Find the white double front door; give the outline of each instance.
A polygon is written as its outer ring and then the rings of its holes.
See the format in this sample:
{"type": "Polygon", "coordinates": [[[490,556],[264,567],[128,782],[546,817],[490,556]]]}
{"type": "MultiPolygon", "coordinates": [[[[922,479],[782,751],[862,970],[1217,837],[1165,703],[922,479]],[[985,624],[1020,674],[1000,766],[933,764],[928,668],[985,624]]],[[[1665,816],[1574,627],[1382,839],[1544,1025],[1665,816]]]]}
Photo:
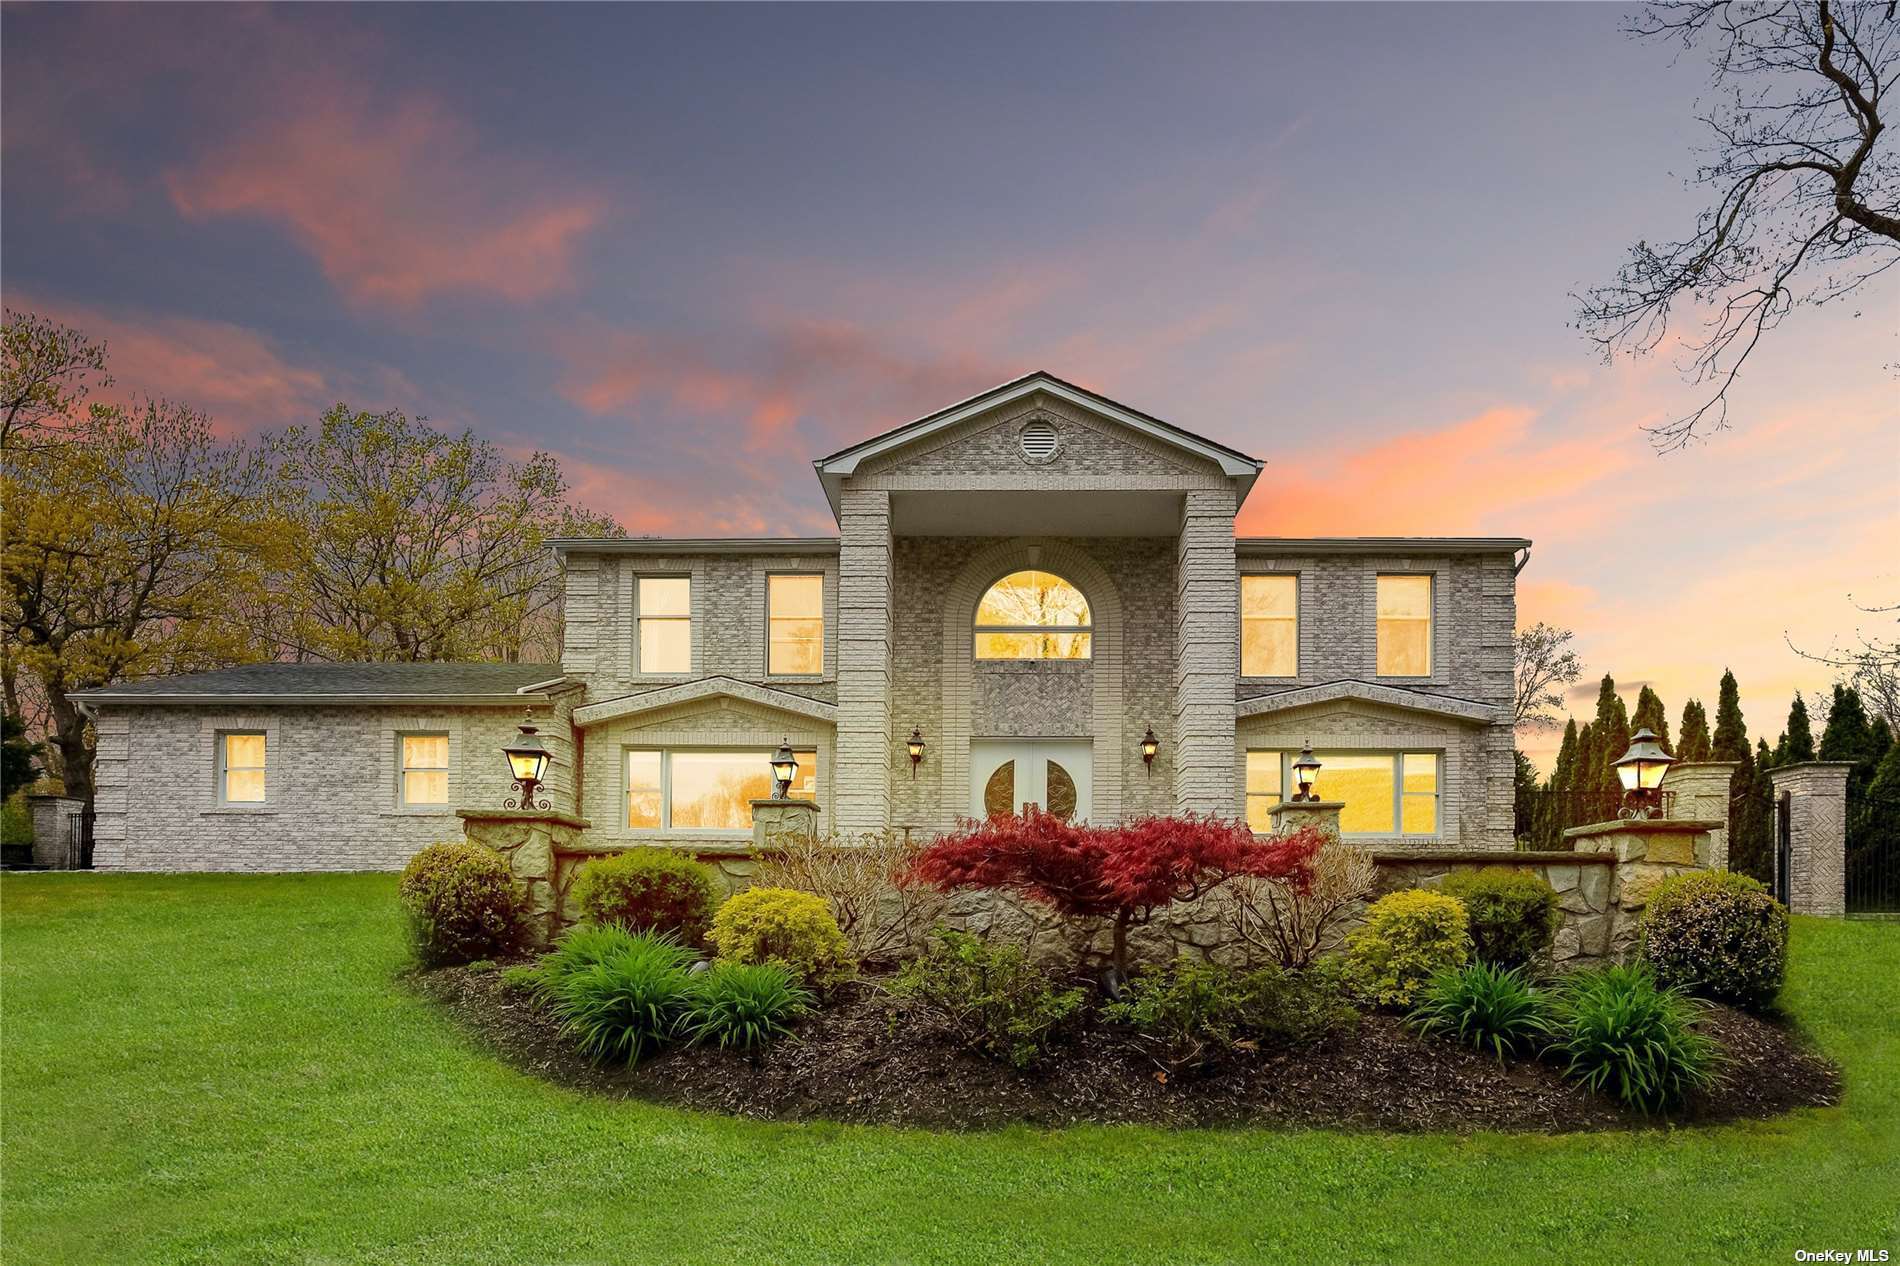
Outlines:
{"type": "Polygon", "coordinates": [[[980,740],[971,743],[971,816],[981,819],[999,813],[1020,813],[1026,804],[1033,804],[1062,818],[1080,821],[1089,818],[1092,786],[1092,743],[1087,740],[980,740]]]}

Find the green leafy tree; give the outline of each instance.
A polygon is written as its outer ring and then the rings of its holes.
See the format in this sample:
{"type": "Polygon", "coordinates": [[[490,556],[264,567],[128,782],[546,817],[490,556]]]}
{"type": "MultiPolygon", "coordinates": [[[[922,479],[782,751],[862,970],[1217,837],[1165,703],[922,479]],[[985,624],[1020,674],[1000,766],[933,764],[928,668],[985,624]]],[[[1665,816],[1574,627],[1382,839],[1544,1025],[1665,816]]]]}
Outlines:
{"type": "Polygon", "coordinates": [[[1809,713],[1803,698],[1797,693],[1792,702],[1786,729],[1777,745],[1774,764],[1780,765],[1816,759],[1816,750],[1812,734],[1809,713]]]}
{"type": "Polygon", "coordinates": [[[1691,699],[1685,703],[1680,726],[1678,745],[1674,752],[1680,761],[1691,762],[1709,761],[1713,759],[1711,738],[1706,711],[1699,700],[1691,699]]]}
{"type": "Polygon", "coordinates": [[[1670,728],[1663,702],[1653,688],[1646,684],[1640,690],[1636,707],[1630,722],[1632,730],[1647,727],[1657,735],[1664,749],[1674,755],[1675,751],[1670,739],[1670,728]]]}

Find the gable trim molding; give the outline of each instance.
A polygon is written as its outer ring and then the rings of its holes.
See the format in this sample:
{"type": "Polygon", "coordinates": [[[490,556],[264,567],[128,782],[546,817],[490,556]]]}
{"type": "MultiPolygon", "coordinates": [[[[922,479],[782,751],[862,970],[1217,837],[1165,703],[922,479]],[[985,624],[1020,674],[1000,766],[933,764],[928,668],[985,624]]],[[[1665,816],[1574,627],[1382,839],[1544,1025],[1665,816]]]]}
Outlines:
{"type": "Polygon", "coordinates": [[[1432,694],[1400,687],[1348,679],[1257,696],[1239,701],[1236,709],[1238,718],[1258,717],[1333,702],[1356,702],[1427,715],[1472,725],[1487,725],[1502,719],[1501,710],[1492,705],[1451,696],[1432,694]]]}
{"type": "Polygon", "coordinates": [[[834,704],[789,692],[756,685],[725,676],[716,676],[622,696],[577,708],[573,715],[573,724],[583,727],[709,698],[725,697],[834,725],[838,708],[834,704]]]}

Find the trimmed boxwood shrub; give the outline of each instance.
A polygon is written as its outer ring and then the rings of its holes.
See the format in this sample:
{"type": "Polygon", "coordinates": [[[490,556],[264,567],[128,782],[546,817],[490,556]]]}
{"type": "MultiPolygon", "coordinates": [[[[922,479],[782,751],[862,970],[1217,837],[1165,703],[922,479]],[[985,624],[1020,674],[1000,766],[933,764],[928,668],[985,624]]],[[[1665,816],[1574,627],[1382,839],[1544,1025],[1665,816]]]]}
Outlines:
{"type": "Polygon", "coordinates": [[[1785,976],[1789,925],[1788,911],[1756,879],[1732,872],[1698,871],[1674,876],[1661,882],[1652,893],[1641,920],[1641,957],[1662,984],[1710,999],[1752,1009],[1767,1007],[1779,992],[1785,976]]]}
{"type": "Polygon", "coordinates": [[[1386,895],[1368,906],[1365,924],[1347,936],[1345,976],[1348,984],[1365,999],[1380,1006],[1409,1007],[1426,981],[1438,972],[1462,968],[1469,957],[1468,917],[1462,902],[1442,892],[1411,888],[1386,895]]]}
{"type": "Polygon", "coordinates": [[[1473,871],[1454,872],[1443,882],[1442,891],[1458,899],[1466,908],[1474,956],[1482,962],[1506,969],[1527,967],[1545,960],[1562,919],[1557,893],[1546,880],[1528,871],[1505,866],[1489,866],[1473,871]]]}
{"type": "Polygon", "coordinates": [[[718,883],[709,867],[676,851],[660,848],[644,848],[592,860],[582,866],[575,882],[574,896],[586,920],[599,924],[616,924],[633,931],[673,932],[685,946],[703,945],[718,898],[718,883]]]}
{"type": "Polygon", "coordinates": [[[508,954],[521,946],[525,934],[526,898],[501,855],[479,845],[462,841],[426,846],[411,859],[399,878],[398,893],[419,956],[428,964],[461,963],[508,954]]]}
{"type": "Polygon", "coordinates": [[[739,963],[777,962],[789,969],[801,982],[823,991],[855,976],[857,967],[848,943],[823,898],[811,894],[783,888],[753,887],[736,894],[723,904],[713,918],[710,938],[719,958],[739,963]]]}

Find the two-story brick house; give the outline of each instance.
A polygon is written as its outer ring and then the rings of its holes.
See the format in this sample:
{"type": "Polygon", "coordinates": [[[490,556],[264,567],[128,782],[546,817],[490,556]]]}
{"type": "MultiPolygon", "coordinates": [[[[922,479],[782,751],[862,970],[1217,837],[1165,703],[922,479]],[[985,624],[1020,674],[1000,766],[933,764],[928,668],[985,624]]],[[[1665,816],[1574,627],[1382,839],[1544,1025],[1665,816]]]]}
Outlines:
{"type": "Polygon", "coordinates": [[[591,822],[590,835],[631,845],[737,840],[749,834],[749,800],[769,790],[768,756],[784,740],[800,754],[799,786],[829,831],[941,830],[964,818],[1035,803],[1096,822],[1179,810],[1245,818],[1265,830],[1265,811],[1289,787],[1287,763],[1310,740],[1321,759],[1320,792],[1345,802],[1342,829],[1369,842],[1509,849],[1513,798],[1511,710],[1515,580],[1530,542],[1512,538],[1235,539],[1235,515],[1249,495],[1272,496],[1261,461],[1039,372],[901,426],[813,463],[840,530],[827,538],[567,540],[555,543],[566,574],[566,634],[561,665],[264,665],[88,692],[99,727],[97,863],[108,867],[279,869],[395,866],[424,842],[457,834],[454,807],[499,804],[507,783],[498,749],[524,704],[533,702],[555,758],[550,797],[591,822]]]}

